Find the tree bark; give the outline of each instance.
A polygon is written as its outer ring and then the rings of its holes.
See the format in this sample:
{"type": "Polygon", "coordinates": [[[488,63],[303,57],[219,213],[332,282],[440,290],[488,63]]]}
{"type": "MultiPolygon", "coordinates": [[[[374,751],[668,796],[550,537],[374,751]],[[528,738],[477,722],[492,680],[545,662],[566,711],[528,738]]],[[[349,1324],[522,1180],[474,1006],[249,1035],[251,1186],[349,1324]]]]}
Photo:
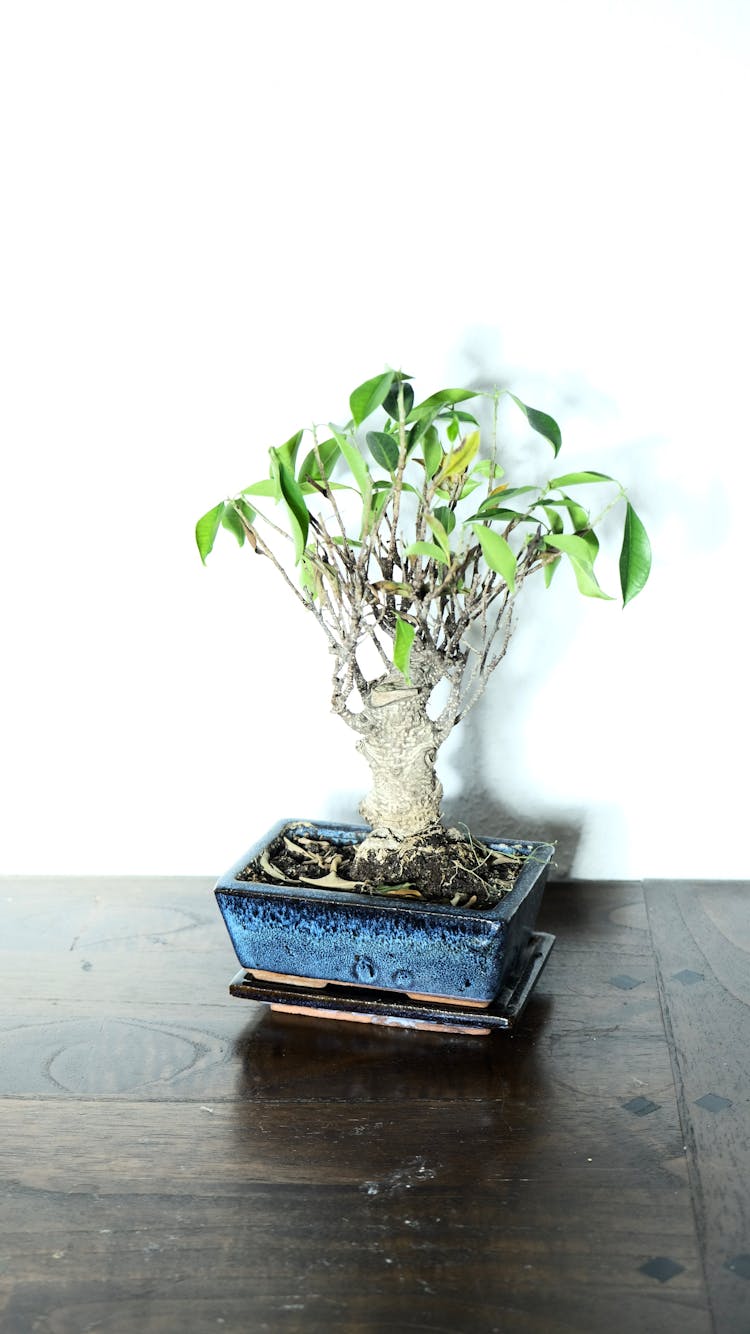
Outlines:
{"type": "Polygon", "coordinates": [[[442,739],[425,709],[430,690],[407,685],[401,674],[379,683],[368,694],[359,718],[362,735],[358,748],[368,762],[372,773],[373,788],[360,805],[360,812],[373,831],[368,840],[396,842],[419,835],[440,824],[440,804],[442,789],[435,772],[436,751],[442,739]]]}

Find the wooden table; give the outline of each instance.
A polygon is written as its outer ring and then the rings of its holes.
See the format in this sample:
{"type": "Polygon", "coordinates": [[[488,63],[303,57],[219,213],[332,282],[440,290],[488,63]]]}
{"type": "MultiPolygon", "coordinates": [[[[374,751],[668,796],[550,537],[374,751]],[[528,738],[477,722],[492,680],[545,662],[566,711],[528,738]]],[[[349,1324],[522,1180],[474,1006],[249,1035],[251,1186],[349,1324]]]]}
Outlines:
{"type": "Polygon", "coordinates": [[[735,883],[568,883],[549,886],[540,926],[559,937],[551,960],[517,1033],[478,1038],[373,1028],[270,1013],[228,997],[236,962],[206,879],[7,879],[0,883],[0,1329],[5,1334],[109,1334],[346,1331],[598,1334],[746,1334],[750,1329],[750,1150],[748,1008],[750,997],[748,886],[735,883]]]}

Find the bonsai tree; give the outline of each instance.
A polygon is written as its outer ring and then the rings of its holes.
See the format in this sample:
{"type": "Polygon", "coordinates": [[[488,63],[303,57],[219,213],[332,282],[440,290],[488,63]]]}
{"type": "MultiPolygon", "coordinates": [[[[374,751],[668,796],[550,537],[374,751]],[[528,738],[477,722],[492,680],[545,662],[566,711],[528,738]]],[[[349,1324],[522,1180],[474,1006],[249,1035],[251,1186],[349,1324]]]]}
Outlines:
{"type": "MultiPolygon", "coordinates": [[[[440,814],[441,787],[434,769],[438,748],[477,701],[508,648],[516,606],[528,577],[539,575],[548,587],[562,563],[570,567],[583,596],[606,599],[595,572],[600,522],[617,505],[621,516],[620,580],[623,606],[641,591],[649,575],[650,549],[645,529],[619,483],[598,471],[559,472],[541,485],[522,476],[506,479],[498,449],[498,409],[509,398],[558,457],[561,431],[551,416],[527,405],[507,390],[443,389],[417,403],[409,375],[390,370],[362,383],[350,394],[348,422],[303,428],[270,452],[269,475],[209,510],[197,523],[196,540],[204,564],[222,527],[272,567],[321,628],[333,658],[332,708],[359,736],[358,747],[372,769],[372,789],[359,808],[371,831],[356,849],[344,880],[339,865],[317,859],[328,884],[391,887],[390,892],[408,892],[416,884],[434,882],[436,894],[454,895],[457,832],[444,830],[440,814]],[[465,404],[478,402],[492,416],[486,433],[465,404]],[[586,496],[598,501],[593,518],[586,496]]],[[[469,837],[467,863],[479,861],[469,837]]]]}

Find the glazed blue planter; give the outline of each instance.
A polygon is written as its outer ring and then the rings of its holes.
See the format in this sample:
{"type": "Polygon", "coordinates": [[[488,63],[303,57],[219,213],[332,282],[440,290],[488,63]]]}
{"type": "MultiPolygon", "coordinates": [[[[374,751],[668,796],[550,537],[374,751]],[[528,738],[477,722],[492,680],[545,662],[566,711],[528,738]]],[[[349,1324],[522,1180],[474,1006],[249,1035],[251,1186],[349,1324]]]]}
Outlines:
{"type": "MultiPolygon", "coordinates": [[[[526,858],[512,890],[494,906],[482,909],[404,899],[399,902],[365,894],[309,887],[243,881],[236,877],[271,844],[283,828],[291,835],[310,832],[310,821],[281,820],[218,881],[214,892],[240,963],[247,970],[297,979],[402,992],[412,996],[445,998],[474,1005],[490,1004],[522,974],[532,948],[535,924],[554,847],[548,843],[486,838],[480,840],[494,850],[526,858]]],[[[315,822],[313,832],[342,847],[361,841],[369,831],[363,826],[315,822]]]]}

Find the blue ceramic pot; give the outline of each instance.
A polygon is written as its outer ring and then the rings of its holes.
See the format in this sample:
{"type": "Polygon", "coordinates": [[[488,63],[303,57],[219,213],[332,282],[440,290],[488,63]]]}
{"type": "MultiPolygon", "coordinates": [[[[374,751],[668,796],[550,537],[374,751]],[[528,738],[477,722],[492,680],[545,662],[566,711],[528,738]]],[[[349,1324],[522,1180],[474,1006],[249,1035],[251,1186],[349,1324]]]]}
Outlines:
{"type": "MultiPolygon", "coordinates": [[[[284,828],[291,835],[310,832],[310,821],[280,821],[216,883],[216,898],[242,967],[301,980],[310,978],[354,986],[365,986],[479,1004],[491,1002],[519,976],[526,965],[537,915],[554,847],[549,843],[480,839],[494,850],[526,858],[512,890],[497,904],[484,910],[404,899],[398,901],[352,892],[243,881],[236,878],[252,860],[260,856],[284,828]]],[[[366,827],[343,824],[315,823],[313,832],[338,845],[350,845],[364,839],[366,827]]]]}

